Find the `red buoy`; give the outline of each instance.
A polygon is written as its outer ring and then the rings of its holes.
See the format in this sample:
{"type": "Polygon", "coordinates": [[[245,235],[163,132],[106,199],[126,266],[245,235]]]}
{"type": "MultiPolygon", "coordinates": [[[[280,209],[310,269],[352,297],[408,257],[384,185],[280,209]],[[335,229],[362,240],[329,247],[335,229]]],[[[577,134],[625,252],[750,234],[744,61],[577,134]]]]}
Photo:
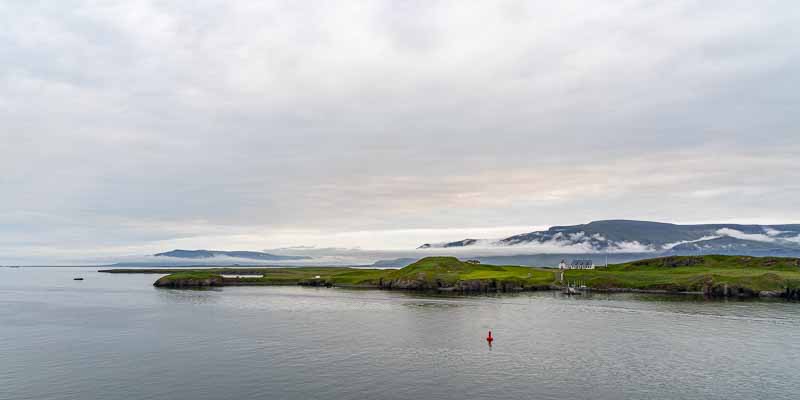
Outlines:
{"type": "Polygon", "coordinates": [[[492,334],[491,330],[489,330],[488,335],[486,339],[490,344],[493,340],[492,334]]]}

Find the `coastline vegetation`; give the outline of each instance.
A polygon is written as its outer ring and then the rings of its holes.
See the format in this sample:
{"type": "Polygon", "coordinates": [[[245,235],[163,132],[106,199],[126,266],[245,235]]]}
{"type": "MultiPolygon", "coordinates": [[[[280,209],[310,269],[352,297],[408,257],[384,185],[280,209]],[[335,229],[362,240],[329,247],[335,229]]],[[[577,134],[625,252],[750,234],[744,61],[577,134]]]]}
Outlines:
{"type": "Polygon", "coordinates": [[[410,284],[426,288],[449,287],[459,282],[468,281],[498,281],[504,283],[516,283],[528,286],[546,286],[552,284],[555,276],[554,269],[517,266],[499,266],[467,263],[460,261],[454,257],[428,257],[401,269],[375,269],[344,267],[233,268],[213,268],[192,270],[180,269],[119,269],[102,271],[114,273],[162,273],[169,274],[156,281],[156,286],[172,286],[177,282],[195,281],[199,282],[217,277],[226,285],[297,285],[320,286],[338,286],[378,288],[387,286],[388,282],[413,282],[410,284]],[[239,275],[235,278],[223,278],[223,275],[239,275]]]}
{"type": "Polygon", "coordinates": [[[676,256],[642,260],[589,270],[566,270],[564,278],[566,282],[578,282],[594,289],[618,289],[661,290],[671,292],[701,292],[712,294],[728,289],[736,294],[783,291],[800,287],[800,259],[790,258],[709,255],[702,256],[676,256]]]}
{"type": "Polygon", "coordinates": [[[715,296],[773,296],[796,297],[800,291],[800,259],[792,258],[707,255],[703,256],[675,256],[643,260],[597,268],[592,270],[565,270],[561,281],[561,271],[551,268],[491,265],[463,262],[454,257],[426,257],[402,269],[368,269],[345,267],[232,268],[187,269],[149,269],[105,270],[114,273],[167,273],[153,285],[169,287],[245,285],[295,285],[476,292],[557,289],[572,284],[585,285],[588,289],[603,290],[626,290],[677,293],[683,292],[702,293],[715,296]],[[226,278],[222,275],[240,275],[226,278]]]}
{"type": "Polygon", "coordinates": [[[554,270],[550,268],[527,267],[521,266],[501,266],[463,262],[454,257],[427,257],[401,269],[388,271],[382,276],[383,282],[391,282],[396,284],[383,285],[391,287],[432,289],[441,288],[465,288],[464,283],[478,283],[479,290],[490,287],[523,288],[544,288],[553,284],[555,279],[554,270]]]}

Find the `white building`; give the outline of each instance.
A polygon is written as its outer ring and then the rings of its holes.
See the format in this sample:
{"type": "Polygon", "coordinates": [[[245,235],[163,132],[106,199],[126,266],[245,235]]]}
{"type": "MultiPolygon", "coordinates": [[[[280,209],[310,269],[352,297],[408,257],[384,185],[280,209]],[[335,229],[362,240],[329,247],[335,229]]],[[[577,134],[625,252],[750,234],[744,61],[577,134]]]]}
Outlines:
{"type": "Polygon", "coordinates": [[[572,260],[569,264],[564,260],[562,259],[559,265],[559,269],[563,270],[568,269],[595,269],[595,266],[592,260],[572,260]]]}

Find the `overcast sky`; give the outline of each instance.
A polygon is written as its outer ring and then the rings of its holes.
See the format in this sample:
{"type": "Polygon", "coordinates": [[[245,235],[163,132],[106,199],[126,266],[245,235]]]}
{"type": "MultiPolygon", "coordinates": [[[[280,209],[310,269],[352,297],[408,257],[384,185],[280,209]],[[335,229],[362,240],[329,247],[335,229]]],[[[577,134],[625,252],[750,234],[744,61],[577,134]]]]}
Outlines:
{"type": "Polygon", "coordinates": [[[177,247],[252,250],[301,245],[401,249],[432,241],[505,236],[555,224],[576,224],[598,219],[624,218],[679,222],[800,222],[800,8],[795,1],[429,1],[313,2],[291,1],[5,1],[0,7],[0,263],[66,263],[151,253],[177,247]]]}

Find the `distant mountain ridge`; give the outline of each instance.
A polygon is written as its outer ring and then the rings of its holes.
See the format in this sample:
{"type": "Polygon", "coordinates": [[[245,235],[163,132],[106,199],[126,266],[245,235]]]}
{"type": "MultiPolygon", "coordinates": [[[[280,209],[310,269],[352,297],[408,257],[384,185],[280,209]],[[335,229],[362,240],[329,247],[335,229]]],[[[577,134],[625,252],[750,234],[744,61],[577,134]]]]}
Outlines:
{"type": "Polygon", "coordinates": [[[627,220],[602,220],[579,225],[563,226],[555,226],[543,231],[536,231],[512,236],[498,240],[484,240],[468,239],[460,241],[435,244],[425,243],[418,249],[462,247],[468,247],[480,243],[495,247],[524,247],[528,250],[540,248],[544,252],[556,252],[560,249],[575,252],[595,253],[604,252],[705,254],[709,253],[730,254],[794,254],[800,252],[800,224],[767,225],[711,224],[684,225],[658,222],[627,220]]]}
{"type": "Polygon", "coordinates": [[[187,250],[178,249],[153,255],[157,257],[167,257],[187,259],[206,259],[218,257],[228,257],[241,259],[265,261],[307,260],[312,258],[307,256],[286,256],[254,251],[231,251],[209,250],[187,250]]]}
{"type": "Polygon", "coordinates": [[[420,249],[435,247],[445,248],[456,247],[463,247],[473,245],[479,241],[476,239],[464,239],[459,241],[454,242],[442,243],[438,245],[424,244],[418,247],[420,249]]]}

